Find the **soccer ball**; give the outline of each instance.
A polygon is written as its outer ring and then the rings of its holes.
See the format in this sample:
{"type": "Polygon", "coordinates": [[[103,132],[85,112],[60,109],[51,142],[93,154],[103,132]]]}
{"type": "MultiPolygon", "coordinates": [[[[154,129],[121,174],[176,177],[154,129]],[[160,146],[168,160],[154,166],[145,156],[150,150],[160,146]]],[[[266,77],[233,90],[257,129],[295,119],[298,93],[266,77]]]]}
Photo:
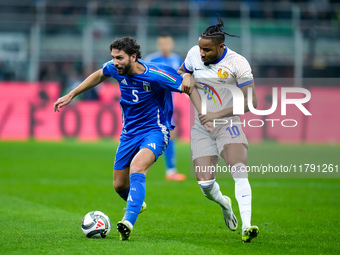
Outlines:
{"type": "Polygon", "coordinates": [[[82,221],[82,230],[86,237],[91,238],[95,237],[96,238],[105,238],[109,233],[111,229],[111,225],[110,220],[108,216],[102,212],[98,211],[91,211],[85,215],[82,221]]]}

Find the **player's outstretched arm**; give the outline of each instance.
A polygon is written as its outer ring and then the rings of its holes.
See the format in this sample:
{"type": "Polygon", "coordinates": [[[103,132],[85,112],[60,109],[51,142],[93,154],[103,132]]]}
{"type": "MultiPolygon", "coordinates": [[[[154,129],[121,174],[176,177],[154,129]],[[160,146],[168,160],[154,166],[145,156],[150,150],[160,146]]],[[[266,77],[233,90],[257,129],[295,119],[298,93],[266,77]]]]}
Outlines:
{"type": "Polygon", "coordinates": [[[202,103],[201,105],[201,100],[200,96],[196,87],[195,86],[192,90],[191,95],[190,93],[190,98],[192,102],[193,103],[195,108],[197,109],[198,113],[201,113],[201,109],[202,103]]]}
{"type": "Polygon", "coordinates": [[[177,73],[181,75],[183,77],[182,86],[182,91],[184,86],[188,91],[189,89],[189,93],[187,93],[190,97],[190,98],[198,112],[200,113],[201,111],[201,99],[196,87],[194,86],[198,85],[195,80],[190,73],[187,73],[184,68],[183,65],[183,63],[179,69],[178,69],[177,73]]]}
{"type": "MultiPolygon", "coordinates": [[[[190,94],[190,98],[192,102],[197,110],[199,115],[201,114],[201,106],[202,108],[201,99],[199,93],[196,87],[195,86],[192,90],[192,93],[190,94]]],[[[204,128],[209,132],[211,132],[213,129],[213,122],[208,122],[204,124],[203,123],[204,128]]]]}
{"type": "Polygon", "coordinates": [[[194,85],[195,87],[196,82],[190,73],[187,73],[184,68],[182,64],[180,68],[177,71],[177,73],[181,75],[183,77],[182,86],[182,91],[183,91],[190,96],[190,95],[192,92],[194,85]]]}
{"type": "Polygon", "coordinates": [[[68,104],[72,101],[72,99],[83,92],[92,88],[108,78],[110,77],[103,75],[102,69],[100,69],[89,76],[78,86],[73,90],[66,95],[64,96],[59,98],[54,104],[54,112],[58,111],[59,113],[59,109],[68,104]]]}
{"type": "MultiPolygon", "coordinates": [[[[191,75],[192,74],[187,73],[182,65],[177,71],[180,75],[189,74],[184,76],[186,76],[190,79],[188,85],[189,83],[190,89],[190,93],[189,95],[192,102],[200,115],[201,111],[201,109],[202,103],[201,105],[201,100],[200,96],[196,87],[198,85],[191,75]]],[[[208,122],[203,125],[205,129],[209,132],[211,132],[213,128],[212,122],[208,122]]],[[[185,82],[183,77],[182,85],[183,87],[183,83],[187,82],[187,79],[185,82]]]]}

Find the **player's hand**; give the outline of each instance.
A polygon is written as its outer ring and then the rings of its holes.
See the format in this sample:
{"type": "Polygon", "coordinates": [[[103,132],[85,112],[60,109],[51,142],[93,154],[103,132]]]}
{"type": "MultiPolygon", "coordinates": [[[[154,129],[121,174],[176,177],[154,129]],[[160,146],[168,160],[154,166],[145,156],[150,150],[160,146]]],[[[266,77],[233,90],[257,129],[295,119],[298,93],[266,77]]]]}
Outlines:
{"type": "Polygon", "coordinates": [[[219,119],[220,117],[220,115],[218,113],[214,112],[207,112],[206,116],[199,113],[198,116],[199,119],[201,124],[204,126],[205,124],[209,122],[213,122],[215,119],[219,119]]]}
{"type": "Polygon", "coordinates": [[[207,123],[203,125],[206,130],[210,133],[211,133],[214,128],[213,126],[213,122],[207,122],[207,123]]]}
{"type": "Polygon", "coordinates": [[[182,86],[182,88],[183,92],[184,92],[189,95],[191,94],[193,88],[196,84],[196,82],[194,78],[193,78],[191,74],[187,73],[185,73],[183,77],[182,86]]]}
{"type": "Polygon", "coordinates": [[[197,88],[203,88],[205,84],[200,82],[195,82],[194,86],[197,88]]]}
{"type": "Polygon", "coordinates": [[[58,99],[54,104],[53,109],[54,107],[54,112],[58,111],[59,113],[59,109],[68,104],[72,101],[73,97],[71,94],[68,94],[58,99]]]}

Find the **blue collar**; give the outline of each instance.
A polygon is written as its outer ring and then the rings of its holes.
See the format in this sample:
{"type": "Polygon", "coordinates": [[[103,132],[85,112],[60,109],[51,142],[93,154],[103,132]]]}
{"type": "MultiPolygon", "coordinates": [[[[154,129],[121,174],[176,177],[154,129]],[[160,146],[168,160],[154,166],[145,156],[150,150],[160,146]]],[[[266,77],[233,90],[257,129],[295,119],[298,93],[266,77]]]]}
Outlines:
{"type": "Polygon", "coordinates": [[[145,74],[147,73],[149,69],[145,62],[143,60],[139,59],[137,61],[142,64],[145,68],[145,71],[142,73],[145,74]]]}
{"type": "Polygon", "coordinates": [[[139,74],[129,75],[130,76],[134,76],[143,75],[147,73],[149,69],[147,65],[143,60],[139,59],[137,61],[142,64],[145,68],[145,71],[143,73],[139,74]]]}
{"type": "Polygon", "coordinates": [[[225,46],[225,49],[223,54],[219,59],[212,62],[210,63],[212,64],[216,64],[222,60],[225,56],[226,55],[228,50],[227,46],[225,46]]]}

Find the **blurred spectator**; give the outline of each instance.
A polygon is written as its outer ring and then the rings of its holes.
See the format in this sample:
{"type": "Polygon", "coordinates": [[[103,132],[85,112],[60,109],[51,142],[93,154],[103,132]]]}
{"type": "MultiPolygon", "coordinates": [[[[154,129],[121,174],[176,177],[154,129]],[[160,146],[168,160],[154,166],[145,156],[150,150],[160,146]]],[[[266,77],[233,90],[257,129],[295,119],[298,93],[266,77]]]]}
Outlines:
{"type": "MultiPolygon", "coordinates": [[[[170,66],[176,70],[178,70],[182,63],[182,58],[178,55],[172,52],[174,46],[174,42],[172,37],[168,34],[160,34],[157,39],[157,45],[158,51],[149,55],[145,57],[145,61],[149,62],[153,62],[160,63],[170,66]]],[[[170,132],[170,138],[169,143],[166,149],[164,154],[166,166],[166,179],[169,180],[182,181],[186,179],[186,176],[183,174],[177,173],[176,164],[175,141],[174,139],[176,135],[176,129],[170,132]]]]}
{"type": "Polygon", "coordinates": [[[5,74],[4,73],[4,69],[5,67],[3,62],[1,60],[0,63],[0,80],[4,80],[5,74]]]}
{"type": "Polygon", "coordinates": [[[291,14],[292,9],[290,0],[280,0],[278,7],[279,7],[279,10],[276,10],[275,13],[275,17],[279,19],[291,19],[292,17],[292,12],[291,14]]]}
{"type": "Polygon", "coordinates": [[[45,63],[41,63],[41,68],[39,78],[40,81],[55,81],[59,82],[61,81],[59,73],[57,71],[57,64],[53,62],[49,62],[45,63]]]}
{"type": "MultiPolygon", "coordinates": [[[[336,44],[340,34],[340,22],[339,0],[235,0],[231,1],[213,0],[189,0],[168,2],[164,0],[118,1],[91,0],[81,1],[73,0],[51,1],[32,0],[22,1],[17,0],[13,1],[0,0],[2,4],[0,10],[0,28],[1,34],[19,33],[24,36],[27,42],[27,61],[21,61],[19,64],[23,66],[30,62],[29,57],[32,53],[31,41],[34,35],[33,31],[37,23],[41,22],[40,31],[40,68],[38,76],[41,81],[57,81],[65,86],[77,76],[82,76],[82,54],[84,54],[83,43],[87,31],[85,29],[92,25],[93,51],[97,59],[103,59],[104,53],[98,49],[100,44],[111,41],[114,37],[122,35],[143,36],[154,36],[164,31],[176,36],[181,43],[178,48],[179,53],[185,54],[186,47],[184,42],[188,41],[190,33],[203,24],[210,23],[210,19],[218,13],[228,19],[229,28],[239,30],[242,25],[240,6],[245,5],[249,6],[250,14],[249,30],[251,34],[252,42],[266,40],[265,36],[285,35],[290,37],[291,47],[294,48],[294,28],[291,21],[293,5],[301,7],[301,27],[304,43],[308,44],[310,27],[314,27],[318,34],[318,41],[315,48],[315,55],[323,60],[330,68],[319,71],[326,74],[326,70],[335,70],[340,67],[340,51],[336,44]],[[141,31],[137,31],[140,20],[136,17],[146,14],[145,34],[141,31]],[[199,8],[197,24],[192,24],[192,4],[199,8]],[[72,59],[73,62],[64,68],[65,59],[72,59]],[[66,69],[75,69],[68,73],[66,69]],[[260,39],[259,35],[263,35],[260,39]]],[[[14,65],[11,59],[0,58],[0,80],[24,80],[29,78],[29,68],[24,72],[18,72],[17,64],[14,65]]],[[[273,43],[262,55],[261,60],[254,58],[254,65],[258,65],[262,75],[270,75],[271,71],[266,72],[263,68],[268,68],[271,64],[268,60],[271,54],[275,54],[278,50],[273,43]]],[[[285,56],[276,54],[278,60],[293,69],[292,54],[285,56]]],[[[307,58],[309,51],[305,48],[303,57],[307,58]]],[[[313,66],[311,61],[304,64],[313,66]]],[[[339,73],[334,71],[333,76],[339,73]]]]}

